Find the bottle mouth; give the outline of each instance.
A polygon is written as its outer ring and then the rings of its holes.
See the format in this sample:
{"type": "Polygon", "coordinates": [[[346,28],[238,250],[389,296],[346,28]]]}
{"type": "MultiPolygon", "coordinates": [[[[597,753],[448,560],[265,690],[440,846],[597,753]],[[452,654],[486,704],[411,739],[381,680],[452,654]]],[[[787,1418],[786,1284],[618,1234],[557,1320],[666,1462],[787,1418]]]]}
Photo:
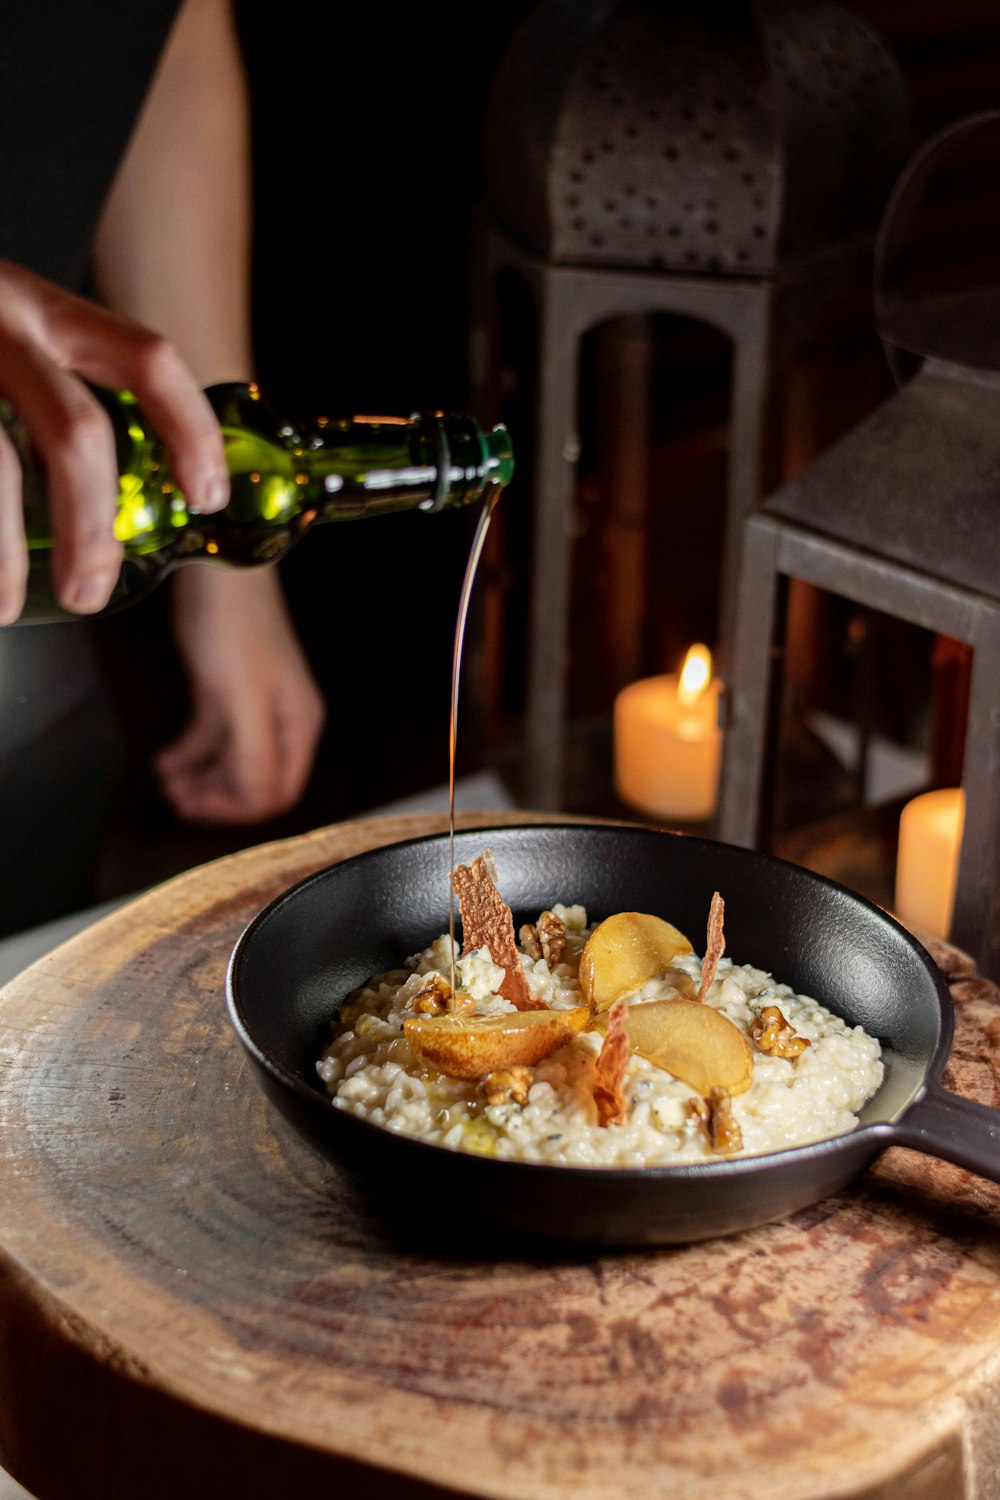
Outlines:
{"type": "Polygon", "coordinates": [[[505,425],[497,423],[486,436],[491,476],[495,483],[504,486],[508,485],[513,477],[515,466],[512,445],[509,433],[505,425]]]}

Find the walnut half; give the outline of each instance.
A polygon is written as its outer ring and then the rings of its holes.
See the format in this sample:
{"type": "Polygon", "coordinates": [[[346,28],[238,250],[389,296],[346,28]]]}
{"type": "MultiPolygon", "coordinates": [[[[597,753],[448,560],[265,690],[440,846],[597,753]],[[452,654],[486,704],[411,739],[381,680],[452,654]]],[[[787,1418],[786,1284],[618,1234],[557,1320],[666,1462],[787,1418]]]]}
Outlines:
{"type": "Polygon", "coordinates": [[[445,1013],[448,1009],[452,994],[450,984],[441,975],[431,974],[427,981],[411,999],[409,1007],[415,1014],[430,1015],[445,1013]]]}
{"type": "Polygon", "coordinates": [[[533,1069],[523,1065],[516,1065],[508,1069],[494,1071],[484,1078],[483,1085],[488,1105],[493,1105],[511,1102],[522,1107],[527,1103],[529,1090],[534,1076],[533,1069]]]}
{"type": "Polygon", "coordinates": [[[533,960],[544,959],[551,970],[561,961],[566,948],[566,930],[563,921],[550,910],[545,910],[540,915],[536,924],[526,924],[521,927],[519,934],[522,948],[533,960]]]}
{"type": "Polygon", "coordinates": [[[743,1144],[740,1126],[733,1116],[731,1098],[725,1089],[717,1087],[711,1090],[707,1098],[692,1099],[689,1103],[690,1112],[697,1118],[713,1150],[727,1155],[742,1150],[743,1144]]]}
{"type": "Polygon", "coordinates": [[[811,1044],[807,1038],[797,1035],[778,1007],[768,1006],[762,1009],[750,1028],[752,1038],[759,1051],[770,1055],[791,1059],[797,1058],[811,1044]]]}

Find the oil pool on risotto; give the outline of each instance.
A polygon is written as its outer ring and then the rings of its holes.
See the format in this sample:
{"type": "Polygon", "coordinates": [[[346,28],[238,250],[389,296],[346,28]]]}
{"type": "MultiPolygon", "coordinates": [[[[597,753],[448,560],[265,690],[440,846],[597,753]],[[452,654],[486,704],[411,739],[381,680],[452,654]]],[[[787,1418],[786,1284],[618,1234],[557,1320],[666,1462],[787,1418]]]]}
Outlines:
{"type": "Polygon", "coordinates": [[[398,969],[377,975],[340,1005],[317,1069],[335,1105],[385,1128],[449,1148],[515,1160],[571,1166],[666,1166],[767,1152],[849,1132],[883,1077],[878,1040],[758,968],[724,958],[723,900],[717,892],[711,904],[702,959],[684,934],[656,915],[622,911],[591,927],[584,907],[556,902],[515,935],[513,919],[498,890],[489,850],[451,876],[462,918],[462,952],[446,933],[398,969]]]}

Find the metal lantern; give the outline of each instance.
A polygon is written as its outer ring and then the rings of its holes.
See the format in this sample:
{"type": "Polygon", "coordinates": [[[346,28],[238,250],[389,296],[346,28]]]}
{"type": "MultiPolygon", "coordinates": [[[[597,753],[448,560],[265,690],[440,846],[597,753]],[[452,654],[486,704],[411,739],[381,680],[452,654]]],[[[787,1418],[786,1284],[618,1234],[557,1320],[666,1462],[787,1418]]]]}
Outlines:
{"type": "Polygon", "coordinates": [[[530,477],[534,515],[527,721],[528,791],[534,804],[554,808],[561,803],[573,512],[579,442],[577,409],[580,344],[585,334],[608,320],[659,312],[685,315],[721,330],[732,343],[732,390],[719,636],[724,645],[731,631],[728,615],[744,517],[758,504],[769,392],[790,347],[842,312],[836,289],[869,285],[871,243],[886,196],[908,150],[908,108],[897,65],[868,27],[833,0],[696,0],[657,4],[647,0],[543,0],[526,16],[495,71],[487,103],[484,145],[485,206],[476,249],[472,370],[475,395],[485,409],[498,404],[496,289],[499,277],[513,272],[531,292],[538,319],[536,437],[530,477]]]}
{"type": "MultiPolygon", "coordinates": [[[[875,610],[965,643],[973,652],[962,777],[966,808],[951,935],[989,978],[1000,979],[1000,280],[961,285],[931,296],[906,297],[897,278],[907,226],[922,191],[947,154],[975,133],[993,131],[1000,161],[999,111],[959,121],[925,144],[901,177],[887,209],[878,245],[878,325],[896,367],[910,373],[899,390],[788,485],[773,494],[746,523],[718,831],[723,840],[760,847],[766,840],[782,645],[782,621],[789,580],[798,579],[875,610]]],[[[1000,232],[1000,193],[987,173],[974,197],[992,212],[994,244],[1000,232]]]]}

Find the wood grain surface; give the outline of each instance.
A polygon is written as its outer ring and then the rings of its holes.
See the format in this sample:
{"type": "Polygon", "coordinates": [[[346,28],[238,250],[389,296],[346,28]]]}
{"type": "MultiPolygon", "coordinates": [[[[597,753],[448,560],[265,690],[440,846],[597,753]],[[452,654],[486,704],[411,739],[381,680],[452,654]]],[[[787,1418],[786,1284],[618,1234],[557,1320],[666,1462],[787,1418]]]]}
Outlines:
{"type": "MultiPolygon", "coordinates": [[[[101,920],[0,991],[0,1460],[40,1498],[294,1496],[430,1497],[457,1494],[528,1500],[617,1500],[639,1495],[684,1500],[816,1500],[820,1497],[996,1500],[1000,1485],[1000,1187],[900,1148],[888,1152],[856,1188],[781,1222],[734,1238],[656,1252],[601,1254],[497,1243],[475,1257],[460,1248],[423,1250],[395,1237],[357,1184],[314,1153],[270,1107],[251,1075],[225,1014],[224,979],[229,954],[246,921],[279,891],[312,870],[372,845],[444,828],[441,817],[415,816],[344,825],[242,853],[183,875],[101,920]]],[[[958,1030],[947,1086],[996,1105],[1000,994],[948,948],[937,956],[951,968],[958,1030]]],[[[531,817],[464,815],[462,826],[532,821],[531,817]]]]}

